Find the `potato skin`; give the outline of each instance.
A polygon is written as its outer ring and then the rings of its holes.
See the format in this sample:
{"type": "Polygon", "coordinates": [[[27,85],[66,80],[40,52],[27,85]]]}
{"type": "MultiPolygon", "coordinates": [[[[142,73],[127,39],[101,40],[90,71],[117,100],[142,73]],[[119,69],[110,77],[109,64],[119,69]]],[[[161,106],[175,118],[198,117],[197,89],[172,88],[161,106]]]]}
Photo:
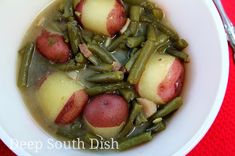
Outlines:
{"type": "Polygon", "coordinates": [[[120,31],[125,24],[127,19],[126,16],[125,10],[123,6],[119,0],[116,0],[115,6],[111,12],[109,13],[107,21],[107,29],[109,33],[112,37],[114,35],[119,31],[120,31]]]}
{"type": "Polygon", "coordinates": [[[128,119],[128,105],[124,99],[120,96],[112,94],[102,94],[104,95],[100,95],[93,98],[90,102],[85,108],[83,117],[94,127],[114,127],[119,126],[128,119]]]}
{"type": "Polygon", "coordinates": [[[78,117],[79,117],[82,111],[88,100],[88,96],[85,92],[84,90],[79,90],[81,91],[76,91],[70,98],[63,108],[60,113],[57,117],[55,121],[56,124],[67,124],[71,123],[78,117]]]}
{"type": "Polygon", "coordinates": [[[184,82],[184,78],[185,72],[184,67],[181,62],[177,59],[176,59],[172,65],[166,77],[162,83],[159,86],[157,90],[158,94],[162,99],[164,102],[168,102],[172,100],[174,98],[178,96],[179,96],[182,91],[183,86],[184,82]]]}
{"type": "Polygon", "coordinates": [[[37,37],[36,41],[36,45],[39,52],[42,55],[49,60],[55,63],[64,63],[68,61],[70,57],[70,51],[69,47],[64,41],[64,40],[63,36],[57,34],[53,34],[45,30],[43,30],[40,36],[37,37]]]}

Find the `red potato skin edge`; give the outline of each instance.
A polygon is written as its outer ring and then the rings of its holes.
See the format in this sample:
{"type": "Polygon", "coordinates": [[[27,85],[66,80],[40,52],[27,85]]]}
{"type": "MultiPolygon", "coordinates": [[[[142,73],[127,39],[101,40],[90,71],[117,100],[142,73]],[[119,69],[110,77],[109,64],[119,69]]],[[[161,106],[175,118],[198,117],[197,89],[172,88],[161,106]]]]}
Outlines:
{"type": "Polygon", "coordinates": [[[79,17],[77,15],[77,20],[78,20],[81,26],[83,26],[82,23],[81,18],[82,20],[82,12],[85,1],[86,0],[81,0],[77,5],[75,9],[75,11],[80,12],[81,13],[79,17]]]}
{"type": "Polygon", "coordinates": [[[84,111],[83,117],[94,127],[104,128],[107,127],[114,127],[119,126],[128,119],[128,105],[126,101],[120,96],[112,94],[104,94],[102,95],[101,95],[94,97],[86,107],[84,111]]]}
{"type": "Polygon", "coordinates": [[[165,103],[166,103],[172,100],[176,97],[180,95],[181,94],[184,82],[185,72],[184,66],[180,60],[176,59],[173,63],[166,77],[162,83],[157,87],[157,93],[162,99],[165,103]]]}
{"type": "Polygon", "coordinates": [[[125,24],[127,19],[126,16],[125,10],[123,5],[122,4],[119,0],[116,0],[115,5],[111,12],[109,13],[107,21],[107,29],[110,35],[112,36],[116,34],[116,33],[120,31],[125,24]]]}
{"type": "Polygon", "coordinates": [[[87,103],[89,98],[88,97],[88,96],[84,90],[80,90],[80,91],[75,92],[70,98],[67,102],[62,110],[57,117],[55,121],[56,124],[61,124],[63,125],[72,123],[77,117],[79,117],[84,107],[87,103]]]}
{"type": "Polygon", "coordinates": [[[69,60],[71,53],[70,55],[70,50],[68,45],[64,42],[64,40],[63,36],[57,34],[53,34],[45,30],[43,30],[41,34],[36,40],[36,45],[39,53],[47,59],[55,63],[65,63],[69,60]]]}

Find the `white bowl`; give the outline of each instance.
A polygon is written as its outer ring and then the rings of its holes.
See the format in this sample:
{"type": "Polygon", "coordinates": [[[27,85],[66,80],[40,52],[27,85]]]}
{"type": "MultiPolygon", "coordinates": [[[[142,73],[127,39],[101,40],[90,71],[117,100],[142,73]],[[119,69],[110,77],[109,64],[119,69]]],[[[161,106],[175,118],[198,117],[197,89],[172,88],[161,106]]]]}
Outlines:
{"type": "MultiPolygon", "coordinates": [[[[185,155],[196,145],[205,134],[213,122],[220,108],[224,95],[227,83],[228,75],[228,50],[225,33],[220,19],[215,7],[211,0],[158,0],[158,4],[165,10],[167,16],[180,35],[189,41],[190,45],[189,51],[191,60],[190,64],[187,64],[187,81],[184,90],[184,99],[185,103],[174,116],[170,121],[166,130],[155,137],[151,142],[137,148],[121,153],[113,153],[110,155],[129,155],[144,156],[157,154],[158,156],[177,155],[185,155]]],[[[16,68],[17,52],[20,46],[21,41],[32,20],[51,0],[0,0],[0,17],[1,21],[0,30],[1,55],[0,60],[0,67],[1,71],[0,82],[1,89],[0,90],[1,105],[0,114],[0,131],[1,139],[15,152],[19,155],[55,155],[59,156],[66,155],[78,155],[82,156],[89,155],[101,155],[104,153],[94,153],[80,151],[60,149],[48,149],[47,142],[50,135],[45,132],[35,121],[24,104],[16,85],[16,68]],[[39,141],[45,144],[39,152],[34,149],[24,148],[17,148],[16,142],[12,143],[12,139],[20,141],[39,141]]]]}

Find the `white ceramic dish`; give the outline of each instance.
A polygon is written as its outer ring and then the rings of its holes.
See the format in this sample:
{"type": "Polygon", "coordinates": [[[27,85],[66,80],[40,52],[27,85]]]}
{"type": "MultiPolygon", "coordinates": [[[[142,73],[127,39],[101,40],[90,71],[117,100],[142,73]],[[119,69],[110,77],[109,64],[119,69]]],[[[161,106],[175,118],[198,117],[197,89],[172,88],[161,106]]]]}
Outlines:
{"type": "MultiPolygon", "coordinates": [[[[158,4],[165,10],[167,16],[182,37],[186,38],[190,44],[189,52],[191,59],[191,63],[187,65],[187,81],[184,90],[184,96],[185,104],[174,116],[170,122],[166,130],[155,137],[154,140],[147,144],[122,153],[113,153],[110,155],[129,155],[144,156],[156,154],[159,156],[178,155],[185,155],[196,145],[205,134],[213,122],[220,108],[224,95],[227,83],[228,75],[228,50],[225,33],[219,16],[211,0],[157,0],[158,4]]],[[[0,30],[1,55],[0,60],[0,67],[1,71],[0,82],[0,97],[1,101],[0,118],[0,135],[2,140],[15,152],[19,155],[55,155],[59,156],[66,155],[77,155],[81,156],[90,155],[101,155],[104,153],[93,153],[71,150],[51,150],[46,147],[48,137],[50,137],[34,120],[24,104],[16,86],[16,66],[17,52],[23,37],[32,20],[51,0],[0,0],[0,17],[1,21],[0,30]],[[11,139],[16,139],[20,141],[39,141],[43,142],[45,146],[39,151],[35,151],[35,149],[17,148],[16,144],[12,144],[11,139]]]]}

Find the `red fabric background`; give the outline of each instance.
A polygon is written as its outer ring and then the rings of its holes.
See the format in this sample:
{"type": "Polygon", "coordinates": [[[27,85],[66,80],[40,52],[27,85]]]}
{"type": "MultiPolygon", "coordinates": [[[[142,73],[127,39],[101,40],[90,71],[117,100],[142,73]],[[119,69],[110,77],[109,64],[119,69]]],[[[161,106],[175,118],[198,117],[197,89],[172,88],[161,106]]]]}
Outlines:
{"type": "MultiPolygon", "coordinates": [[[[232,51],[230,47],[230,73],[228,86],[225,98],[221,109],[215,121],[210,129],[206,135],[201,141],[188,155],[189,156],[205,156],[203,155],[210,156],[235,156],[235,65],[233,60],[232,59],[232,51]]],[[[223,0],[223,3],[226,10],[229,16],[235,25],[235,0],[223,0]]],[[[3,156],[13,156],[16,154],[12,153],[0,140],[0,155],[3,156]]]]}

